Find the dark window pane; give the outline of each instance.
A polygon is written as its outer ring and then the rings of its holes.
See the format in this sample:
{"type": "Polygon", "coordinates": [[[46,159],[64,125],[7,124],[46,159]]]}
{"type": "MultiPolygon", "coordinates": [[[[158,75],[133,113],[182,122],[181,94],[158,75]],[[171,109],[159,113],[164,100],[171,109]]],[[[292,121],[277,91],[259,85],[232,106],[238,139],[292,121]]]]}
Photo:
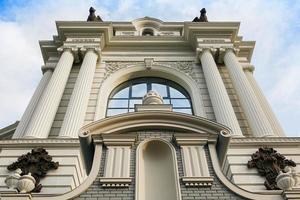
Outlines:
{"type": "Polygon", "coordinates": [[[116,98],[128,98],[129,96],[129,87],[125,88],[116,93],[113,97],[116,98]]]}
{"type": "Polygon", "coordinates": [[[146,83],[142,83],[142,84],[133,85],[132,88],[132,97],[143,97],[147,92],[147,87],[146,83]]]}
{"type": "Polygon", "coordinates": [[[134,108],[134,105],[137,104],[142,104],[142,99],[136,99],[132,100],[131,98],[130,102],[130,106],[129,104],[130,108],[134,108]]]}
{"type": "Polygon", "coordinates": [[[171,98],[186,98],[182,93],[175,89],[171,87],[169,87],[170,89],[170,94],[171,98]]]}
{"type": "Polygon", "coordinates": [[[188,114],[192,114],[192,113],[191,109],[173,109],[174,112],[179,112],[188,114]]]}
{"type": "Polygon", "coordinates": [[[111,116],[119,114],[126,113],[128,112],[128,109],[108,109],[107,112],[107,116],[111,116]]]}
{"type": "Polygon", "coordinates": [[[128,100],[115,100],[113,99],[109,101],[109,103],[108,107],[111,108],[127,108],[128,106],[128,100]]]}
{"type": "Polygon", "coordinates": [[[172,98],[171,103],[175,109],[175,107],[190,107],[190,103],[189,100],[185,99],[173,99],[172,98]]]}
{"type": "Polygon", "coordinates": [[[163,97],[167,97],[167,89],[166,85],[159,84],[155,83],[153,83],[152,86],[152,90],[155,91],[163,97]]]}

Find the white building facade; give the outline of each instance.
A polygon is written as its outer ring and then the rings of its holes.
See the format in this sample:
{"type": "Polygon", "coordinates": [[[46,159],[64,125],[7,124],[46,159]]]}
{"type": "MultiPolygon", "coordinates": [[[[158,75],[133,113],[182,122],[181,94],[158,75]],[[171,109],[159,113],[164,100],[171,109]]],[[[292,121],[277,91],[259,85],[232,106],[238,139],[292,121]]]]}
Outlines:
{"type": "Polygon", "coordinates": [[[106,22],[60,21],[56,22],[58,34],[48,41],[40,41],[41,51],[45,63],[42,67],[43,76],[19,123],[10,126],[0,130],[0,199],[97,199],[174,200],[197,199],[300,199],[300,149],[300,139],[287,137],[253,76],[254,66],[250,63],[255,42],[245,41],[238,34],[240,22],[164,22],[155,18],[145,17],[129,22],[106,22]],[[40,175],[35,168],[40,163],[46,174],[40,175]],[[47,151],[51,158],[44,159],[41,148],[47,151]],[[40,156],[38,161],[32,159],[34,154],[40,156]],[[20,156],[32,151],[26,158],[20,156]],[[23,173],[18,173],[16,168],[20,168],[23,173]]]}

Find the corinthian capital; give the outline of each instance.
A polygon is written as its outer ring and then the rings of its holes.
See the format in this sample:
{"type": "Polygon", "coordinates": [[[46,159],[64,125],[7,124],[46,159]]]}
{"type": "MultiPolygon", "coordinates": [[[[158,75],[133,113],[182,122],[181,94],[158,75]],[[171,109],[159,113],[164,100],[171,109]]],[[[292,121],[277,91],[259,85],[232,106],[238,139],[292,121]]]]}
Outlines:
{"type": "Polygon", "coordinates": [[[78,49],[78,47],[73,45],[72,46],[70,45],[64,45],[58,48],[57,49],[57,50],[60,54],[64,52],[65,51],[69,51],[73,54],[74,58],[74,62],[77,63],[79,62],[78,49]]]}
{"type": "Polygon", "coordinates": [[[217,51],[217,48],[206,46],[202,46],[204,47],[199,46],[196,50],[198,56],[201,56],[205,51],[209,51],[213,56],[215,56],[217,51]]]}
{"type": "Polygon", "coordinates": [[[88,46],[84,46],[80,48],[80,51],[83,57],[86,53],[86,52],[90,51],[94,51],[98,56],[99,58],[101,54],[101,50],[100,46],[96,45],[86,45],[88,46]]]}
{"type": "Polygon", "coordinates": [[[239,51],[239,49],[231,46],[224,46],[219,48],[219,52],[217,60],[218,63],[223,63],[225,54],[226,52],[231,51],[236,55],[238,55],[239,51]]]}

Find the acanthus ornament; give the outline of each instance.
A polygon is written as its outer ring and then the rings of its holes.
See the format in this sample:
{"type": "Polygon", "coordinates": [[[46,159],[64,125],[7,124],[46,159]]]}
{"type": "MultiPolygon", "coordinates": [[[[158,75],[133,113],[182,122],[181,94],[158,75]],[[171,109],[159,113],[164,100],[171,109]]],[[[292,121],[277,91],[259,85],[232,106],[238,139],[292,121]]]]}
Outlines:
{"type": "Polygon", "coordinates": [[[7,169],[11,171],[15,170],[19,168],[22,172],[21,175],[28,175],[30,172],[31,176],[35,179],[35,186],[32,192],[40,192],[42,186],[40,183],[40,179],[46,176],[47,172],[52,169],[57,169],[59,165],[58,161],[53,163],[52,158],[44,148],[38,147],[33,149],[29,152],[19,157],[17,161],[7,166],[7,169]]]}
{"type": "Polygon", "coordinates": [[[276,177],[286,168],[284,167],[290,166],[294,167],[297,165],[294,161],[286,159],[285,157],[272,148],[266,147],[262,147],[251,156],[252,160],[248,161],[248,168],[252,168],[256,167],[260,175],[265,176],[266,180],[264,184],[267,190],[276,190],[281,189],[277,186],[276,177]]]}

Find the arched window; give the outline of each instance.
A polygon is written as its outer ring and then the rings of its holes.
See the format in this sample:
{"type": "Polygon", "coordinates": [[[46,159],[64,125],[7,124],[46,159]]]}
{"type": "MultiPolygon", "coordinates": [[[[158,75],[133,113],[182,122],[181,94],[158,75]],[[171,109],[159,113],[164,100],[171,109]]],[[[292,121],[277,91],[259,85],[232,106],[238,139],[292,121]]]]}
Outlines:
{"type": "Polygon", "coordinates": [[[109,98],[106,116],[111,116],[122,113],[133,112],[135,104],[142,104],[143,97],[148,91],[153,90],[159,93],[163,98],[165,104],[172,104],[174,112],[180,112],[189,114],[193,114],[190,97],[186,91],[179,85],[169,80],[158,78],[154,78],[148,77],[146,78],[140,78],[131,80],[124,83],[120,85],[115,89],[114,89],[109,98]]]}
{"type": "Polygon", "coordinates": [[[142,35],[143,36],[154,36],[154,33],[152,29],[147,28],[143,30],[142,35]]]}

